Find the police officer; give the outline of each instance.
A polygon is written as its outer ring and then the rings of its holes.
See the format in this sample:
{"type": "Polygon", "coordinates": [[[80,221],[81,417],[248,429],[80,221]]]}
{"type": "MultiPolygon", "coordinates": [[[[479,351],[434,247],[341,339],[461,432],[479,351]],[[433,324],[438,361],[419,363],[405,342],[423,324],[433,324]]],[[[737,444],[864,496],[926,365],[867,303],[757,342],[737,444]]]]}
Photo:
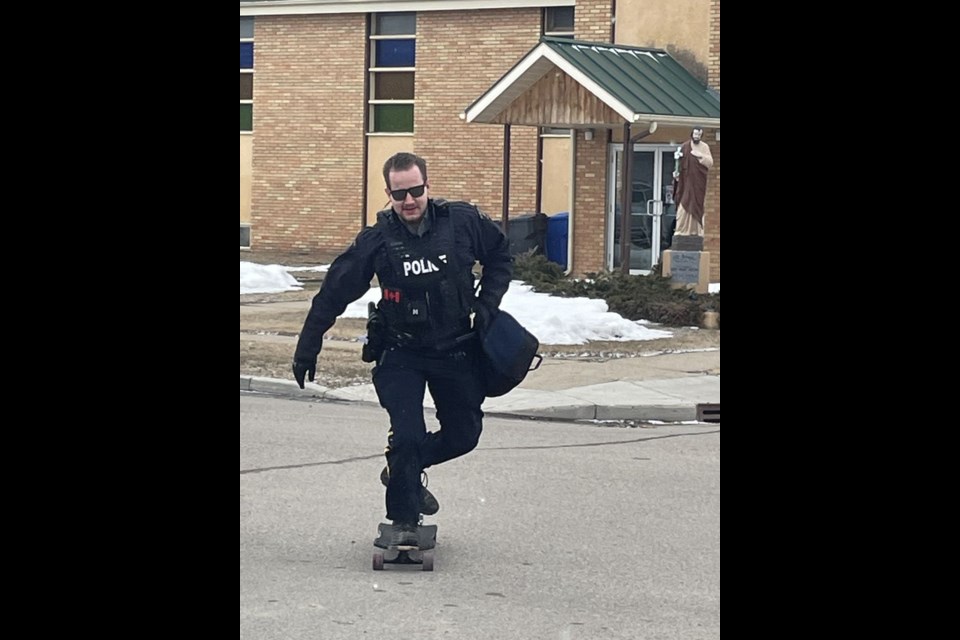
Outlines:
{"type": "Polygon", "coordinates": [[[368,324],[368,340],[377,348],[365,350],[365,359],[377,362],[371,373],[380,403],[391,416],[385,467],[380,477],[386,488],[386,511],[396,530],[391,544],[418,545],[417,528],[420,513],[431,515],[440,508],[434,496],[421,484],[422,470],[468,453],[477,446],[482,427],[484,392],[479,363],[479,344],[469,318],[473,312],[475,326],[488,322],[496,312],[512,278],[512,263],[507,240],[497,224],[471,204],[428,198],[427,162],[416,154],[401,152],[387,159],[382,170],[392,207],[378,213],[376,225],[362,230],[350,247],[331,264],[322,287],[313,300],[299,338],[292,370],[301,389],[306,375],[313,381],[323,336],[349,304],[365,294],[375,273],[382,293],[374,316],[368,324]],[[424,389],[430,389],[441,430],[427,433],[423,412],[424,389]],[[478,260],[483,267],[478,292],[474,285],[473,266],[478,260]]]}

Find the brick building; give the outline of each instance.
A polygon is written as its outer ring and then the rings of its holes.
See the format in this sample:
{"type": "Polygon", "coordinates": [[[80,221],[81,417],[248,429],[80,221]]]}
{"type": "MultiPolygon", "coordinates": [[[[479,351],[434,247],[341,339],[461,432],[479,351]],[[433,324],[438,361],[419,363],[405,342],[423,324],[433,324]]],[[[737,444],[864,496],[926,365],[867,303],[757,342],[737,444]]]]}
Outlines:
{"type": "Polygon", "coordinates": [[[573,274],[620,268],[621,205],[626,190],[630,204],[630,270],[646,273],[670,242],[673,152],[699,124],[715,161],[708,178],[704,249],[710,252],[710,281],[720,280],[719,0],[500,0],[363,1],[254,0],[241,2],[240,247],[299,256],[304,260],[341,251],[387,205],[381,170],[386,157],[405,149],[427,158],[432,197],[473,201],[494,218],[515,222],[536,211],[566,217],[568,236],[567,266],[573,274]],[[631,138],[628,187],[620,177],[626,132],[631,138]],[[644,60],[645,68],[621,67],[625,60],[644,60]]]}

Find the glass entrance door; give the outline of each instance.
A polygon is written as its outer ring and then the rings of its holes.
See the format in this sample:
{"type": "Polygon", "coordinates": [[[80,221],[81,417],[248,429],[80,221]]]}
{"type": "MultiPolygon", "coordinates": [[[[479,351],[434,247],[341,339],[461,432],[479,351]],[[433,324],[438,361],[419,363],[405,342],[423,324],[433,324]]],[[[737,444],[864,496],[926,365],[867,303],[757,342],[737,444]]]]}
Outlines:
{"type": "MultiPolygon", "coordinates": [[[[635,145],[631,163],[631,201],[629,256],[630,273],[647,274],[659,262],[663,251],[670,247],[675,226],[675,205],[673,199],[672,173],[674,166],[674,146],[658,145],[635,145]]],[[[621,267],[620,245],[621,221],[622,145],[611,145],[609,175],[614,177],[609,181],[607,198],[608,234],[608,268],[618,271],[621,267]]]]}

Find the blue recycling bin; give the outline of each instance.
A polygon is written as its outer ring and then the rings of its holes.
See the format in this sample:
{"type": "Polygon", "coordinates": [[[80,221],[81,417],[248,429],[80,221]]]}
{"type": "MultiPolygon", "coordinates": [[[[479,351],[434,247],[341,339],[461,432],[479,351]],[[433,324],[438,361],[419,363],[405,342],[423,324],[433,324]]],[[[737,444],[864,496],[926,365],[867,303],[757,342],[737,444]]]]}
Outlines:
{"type": "Polygon", "coordinates": [[[561,265],[564,269],[568,269],[568,257],[567,253],[569,216],[569,212],[562,212],[549,216],[547,227],[546,249],[547,259],[561,265]]]}

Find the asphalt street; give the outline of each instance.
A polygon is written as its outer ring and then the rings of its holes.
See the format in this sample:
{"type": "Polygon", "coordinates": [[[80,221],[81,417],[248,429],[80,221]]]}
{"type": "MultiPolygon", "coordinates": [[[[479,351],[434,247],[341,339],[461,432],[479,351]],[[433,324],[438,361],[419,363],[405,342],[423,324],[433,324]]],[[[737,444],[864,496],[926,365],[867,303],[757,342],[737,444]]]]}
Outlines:
{"type": "MultiPolygon", "coordinates": [[[[247,640],[339,638],[560,639],[594,638],[711,640],[720,638],[720,427],[716,424],[674,424],[627,428],[488,416],[478,450],[429,471],[430,486],[442,508],[425,523],[438,525],[435,572],[371,570],[377,525],[384,517],[383,488],[379,483],[387,426],[386,412],[364,403],[330,402],[240,392],[240,638],[247,640]]],[[[439,428],[429,411],[428,429],[439,428]]]]}

